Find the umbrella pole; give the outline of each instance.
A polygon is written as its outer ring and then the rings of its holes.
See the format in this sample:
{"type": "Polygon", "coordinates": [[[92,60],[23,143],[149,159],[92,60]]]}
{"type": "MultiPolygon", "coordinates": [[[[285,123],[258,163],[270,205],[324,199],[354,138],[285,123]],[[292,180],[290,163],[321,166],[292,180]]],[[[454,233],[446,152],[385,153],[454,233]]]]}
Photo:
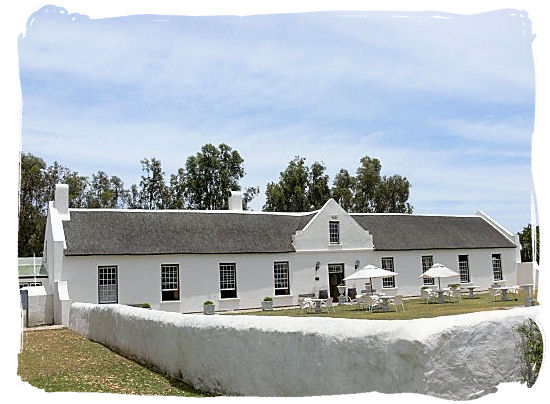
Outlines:
{"type": "Polygon", "coordinates": [[[438,277],[439,290],[441,290],[440,279],[440,277],[438,277]]]}

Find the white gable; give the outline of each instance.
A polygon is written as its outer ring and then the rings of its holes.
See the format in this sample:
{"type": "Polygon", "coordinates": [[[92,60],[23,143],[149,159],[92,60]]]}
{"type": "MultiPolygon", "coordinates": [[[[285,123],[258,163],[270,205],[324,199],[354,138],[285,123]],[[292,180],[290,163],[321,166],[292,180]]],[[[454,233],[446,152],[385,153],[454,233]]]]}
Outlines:
{"type": "Polygon", "coordinates": [[[297,231],[293,239],[293,245],[297,251],[329,251],[366,249],[373,250],[373,242],[372,235],[361,227],[339,204],[330,198],[325,204],[305,227],[302,231],[297,231]],[[339,223],[339,243],[335,244],[329,241],[329,221],[335,221],[339,223]]]}

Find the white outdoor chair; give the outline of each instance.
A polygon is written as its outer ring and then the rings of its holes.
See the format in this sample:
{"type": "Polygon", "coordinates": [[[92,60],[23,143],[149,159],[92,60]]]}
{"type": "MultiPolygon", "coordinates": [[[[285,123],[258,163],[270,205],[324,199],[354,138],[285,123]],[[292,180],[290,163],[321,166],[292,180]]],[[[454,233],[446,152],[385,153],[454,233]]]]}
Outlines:
{"type": "Polygon", "coordinates": [[[359,310],[360,308],[364,308],[365,304],[365,295],[359,295],[356,295],[355,299],[351,302],[356,306],[356,310],[359,310]]]}
{"type": "Polygon", "coordinates": [[[332,298],[330,297],[328,298],[322,302],[321,301],[321,306],[327,308],[327,313],[330,313],[331,310],[333,314],[334,312],[334,303],[332,298]]]}
{"type": "Polygon", "coordinates": [[[305,313],[310,313],[313,306],[311,300],[307,298],[301,297],[299,297],[298,300],[302,314],[305,310],[307,312],[305,313]]]}
{"type": "Polygon", "coordinates": [[[398,311],[398,307],[400,306],[404,312],[405,309],[404,308],[403,296],[401,295],[397,295],[392,299],[390,299],[390,305],[391,303],[394,307],[396,312],[398,311]]]}
{"type": "Polygon", "coordinates": [[[430,288],[422,288],[421,291],[421,299],[426,301],[426,303],[428,303],[433,299],[435,295],[430,288]]]}
{"type": "Polygon", "coordinates": [[[378,301],[376,300],[371,296],[368,295],[364,297],[365,306],[366,305],[368,309],[368,310],[372,312],[374,308],[379,308],[380,306],[378,301]]]}
{"type": "Polygon", "coordinates": [[[491,295],[493,301],[497,301],[500,297],[501,295],[501,291],[499,290],[494,289],[493,287],[489,287],[489,291],[491,295]]]}
{"type": "Polygon", "coordinates": [[[458,302],[460,302],[462,298],[460,289],[451,289],[449,297],[453,303],[458,302]]]}

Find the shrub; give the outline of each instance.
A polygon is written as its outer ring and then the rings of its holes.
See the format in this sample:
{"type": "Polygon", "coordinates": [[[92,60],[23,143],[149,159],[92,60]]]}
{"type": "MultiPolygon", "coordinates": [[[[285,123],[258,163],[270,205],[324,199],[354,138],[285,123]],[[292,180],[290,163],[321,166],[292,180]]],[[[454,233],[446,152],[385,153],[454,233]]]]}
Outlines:
{"type": "Polygon", "coordinates": [[[273,299],[272,297],[266,296],[268,297],[264,297],[263,300],[264,301],[272,301],[273,299]]]}
{"type": "Polygon", "coordinates": [[[521,337],[521,342],[520,351],[522,362],[521,372],[522,382],[526,382],[528,387],[530,387],[536,382],[542,362],[543,352],[543,345],[542,334],[535,321],[528,319],[525,323],[517,328],[517,330],[521,337]]]}
{"type": "Polygon", "coordinates": [[[143,308],[151,308],[151,305],[148,303],[142,303],[141,306],[143,308]]]}
{"type": "Polygon", "coordinates": [[[214,303],[212,301],[208,300],[203,303],[205,305],[213,305],[214,303]]]}

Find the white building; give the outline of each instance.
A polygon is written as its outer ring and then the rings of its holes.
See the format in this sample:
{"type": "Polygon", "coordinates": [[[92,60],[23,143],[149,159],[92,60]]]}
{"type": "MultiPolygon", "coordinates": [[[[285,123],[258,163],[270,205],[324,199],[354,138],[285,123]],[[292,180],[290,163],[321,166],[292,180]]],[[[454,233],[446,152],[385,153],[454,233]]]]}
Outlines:
{"type": "MultiPolygon", "coordinates": [[[[418,295],[423,284],[430,281],[418,277],[436,261],[461,273],[460,279],[449,278],[448,283],[465,283],[487,288],[497,280],[516,284],[520,249],[518,238],[481,212],[468,216],[451,216],[392,214],[349,214],[331,199],[319,211],[304,213],[276,213],[243,211],[241,193],[232,193],[228,211],[68,209],[68,185],[56,185],[55,201],[49,203],[43,262],[49,277],[49,292],[54,294],[55,323],[67,323],[70,302],[138,304],[147,302],[155,309],[182,312],[199,312],[205,300],[214,301],[217,310],[257,308],[264,296],[273,296],[275,306],[297,305],[298,294],[309,293],[337,295],[336,285],[346,276],[369,263],[398,273],[397,277],[377,280],[373,287],[405,295],[418,295]]],[[[348,285],[360,291],[364,284],[348,285]]]]}

